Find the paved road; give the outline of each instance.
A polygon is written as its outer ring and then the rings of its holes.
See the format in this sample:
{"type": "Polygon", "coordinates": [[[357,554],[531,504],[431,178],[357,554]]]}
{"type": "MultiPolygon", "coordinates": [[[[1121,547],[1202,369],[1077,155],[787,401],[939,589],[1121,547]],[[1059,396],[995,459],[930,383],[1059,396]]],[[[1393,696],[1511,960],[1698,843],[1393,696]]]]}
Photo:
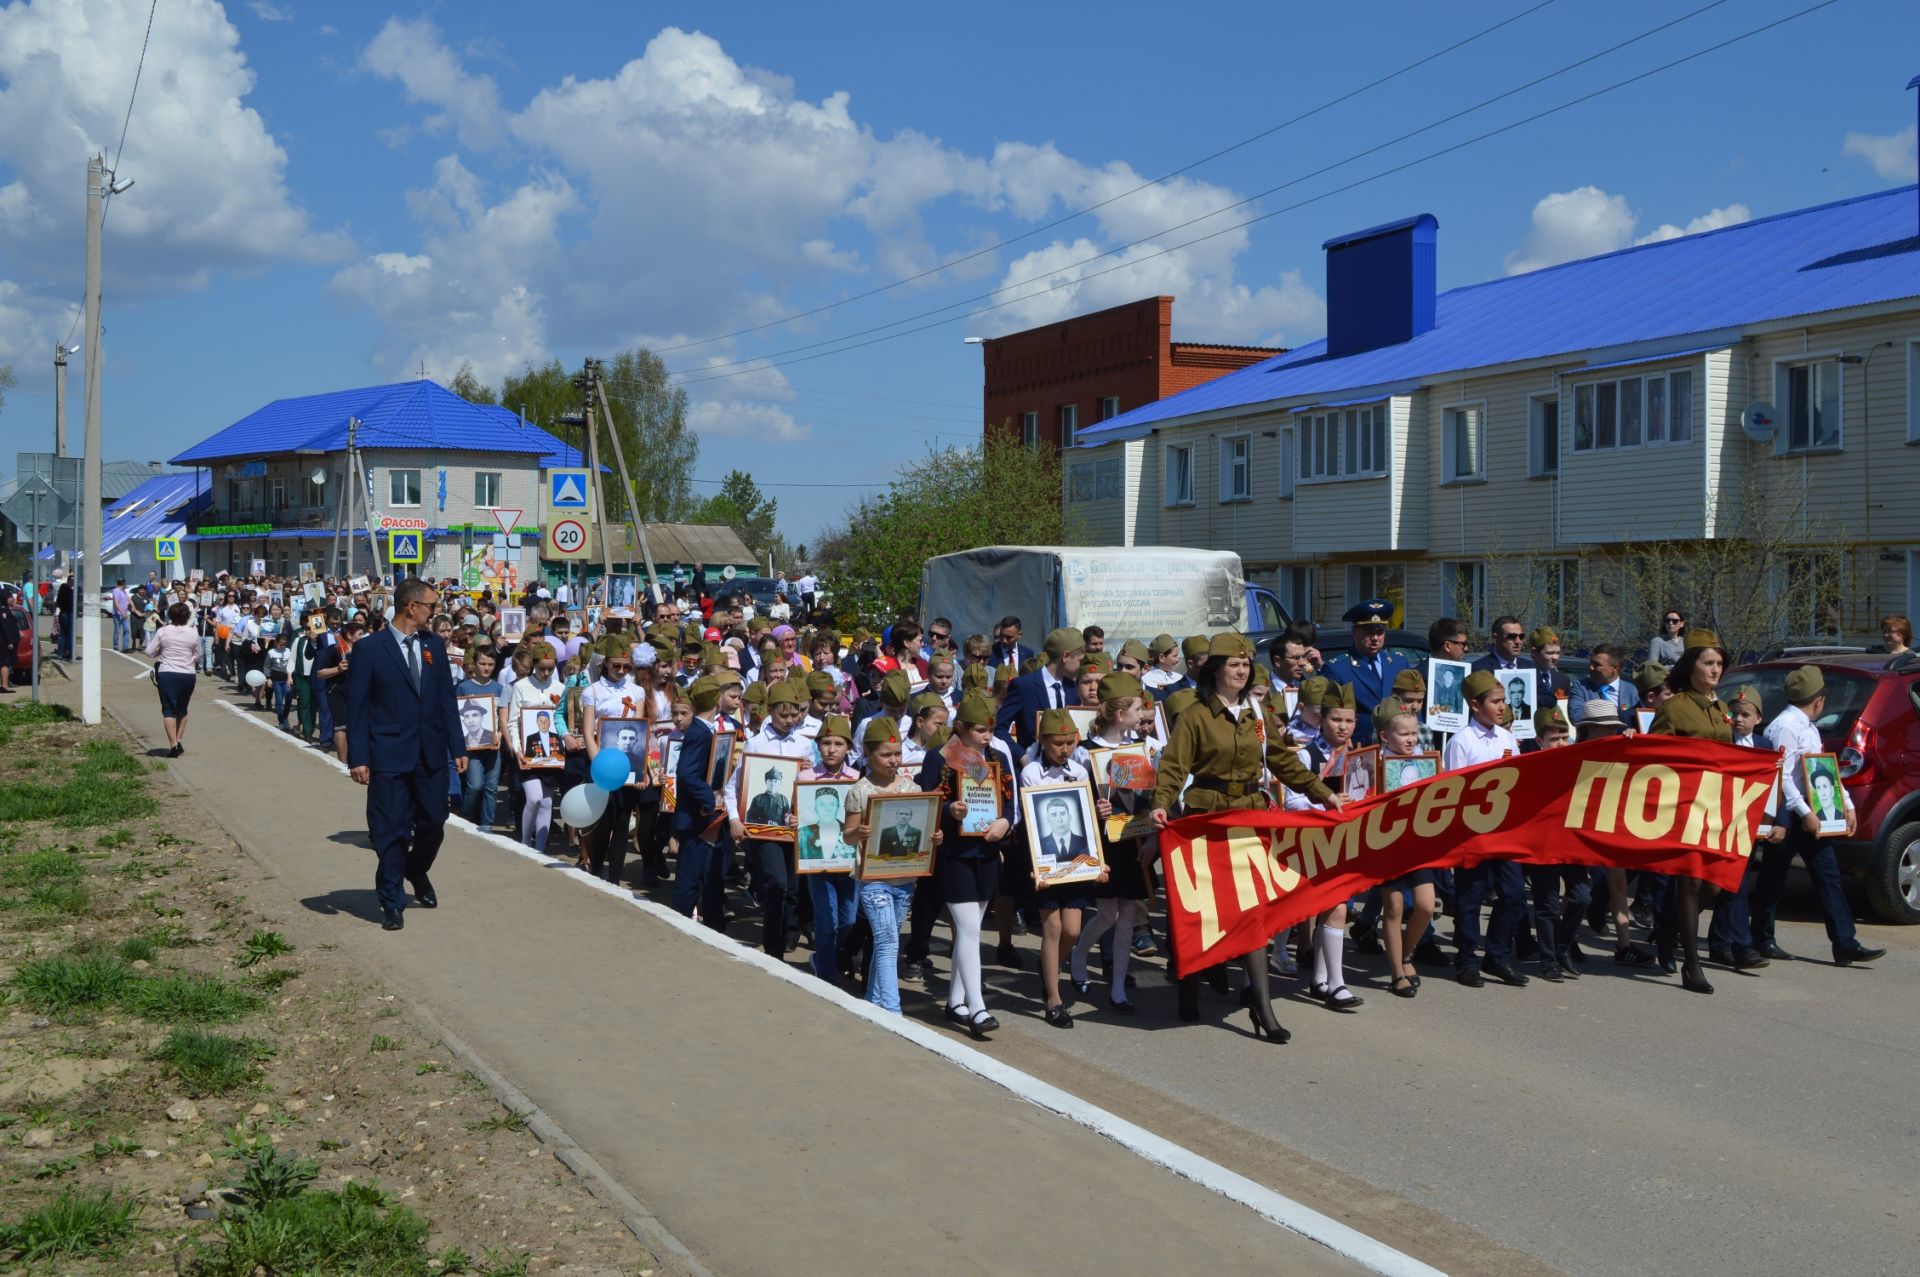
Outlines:
{"type": "MultiPolygon", "coordinates": [[[[364,792],[319,759],[215,704],[220,689],[203,679],[192,708],[187,754],[170,766],[274,878],[257,904],[298,943],[334,943],[476,1049],[558,1121],[712,1271],[724,1275],[899,1271],[1006,1274],[1071,1265],[1098,1272],[1361,1274],[1361,1266],[990,1082],[589,886],[570,872],[546,867],[453,828],[434,876],[442,908],[410,911],[404,933],[380,931],[364,837],[364,792]]],[[[105,681],[106,706],[149,743],[160,735],[150,686],[130,681],[117,661],[105,681]]],[[[53,687],[56,698],[77,701],[77,688],[53,687]]]]}
{"type": "MultiPolygon", "coordinates": [[[[1253,1041],[1227,1000],[1209,999],[1210,1024],[1179,1026],[1157,967],[1141,970],[1138,1019],[1118,1022],[1093,1009],[1063,1033],[1038,1021],[1037,979],[987,967],[1004,1032],[991,1053],[1452,1272],[1593,1273],[1908,1272],[1920,1228],[1913,1168],[1920,1163],[1920,1129],[1903,1085],[1920,1044],[1920,931],[1866,926],[1865,937],[1894,951],[1873,969],[1838,969],[1818,960],[1779,964],[1754,977],[1715,972],[1719,992],[1709,999],[1596,962],[1577,984],[1464,990],[1434,974],[1413,1002],[1388,997],[1363,958],[1348,975],[1369,1005],[1348,1017],[1303,1002],[1281,1007],[1295,1041],[1280,1049],[1253,1041]]],[[[714,1003],[695,987],[682,998],[628,973],[711,958],[680,954],[676,939],[624,922],[625,947],[609,969],[571,961],[572,938],[530,945],[527,973],[506,991],[532,1000],[548,997],[560,959],[585,982],[641,1004],[650,1022],[710,1019],[714,1003]]],[[[197,717],[185,773],[230,790],[234,748],[248,756],[241,776],[287,779],[293,764],[260,747],[265,735],[222,712],[197,717]]],[[[805,1008],[766,1039],[748,1033],[746,1051],[782,1050],[838,1030],[805,1008]]],[[[335,850],[319,860],[303,850],[300,879],[359,885],[360,862],[335,850]]],[[[528,875],[461,855],[462,901],[528,875]]],[[[496,1045],[507,1071],[550,1066],[553,1049],[507,1038],[496,1045]]],[[[661,1198],[645,1180],[635,1186],[669,1222],[699,1220],[698,1193],[661,1198]]],[[[1817,922],[1785,922],[1781,942],[1799,954],[1827,951],[1817,922]]],[[[471,932],[447,937],[435,917],[435,952],[477,959],[471,932]]],[[[152,708],[110,678],[110,699],[145,723],[152,708]]],[[[752,1025],[779,1003],[778,994],[750,993],[739,1018],[752,1025]]],[[[768,1138],[793,1157],[805,1133],[777,1124],[768,1138]]],[[[341,811],[331,775],[314,789],[331,817],[341,811]]],[[[720,1085],[713,1102],[752,1105],[758,1100],[720,1085]]],[[[477,1017],[509,1000],[482,997],[464,1008],[477,1017]]],[[[598,912],[619,905],[598,899],[553,907],[598,912]]],[[[599,1119],[587,1106],[573,1112],[576,1135],[599,1119]]],[[[575,1032],[571,997],[553,1025],[575,1032]]],[[[676,1076],[675,1090],[708,1079],[676,1076]]]]}

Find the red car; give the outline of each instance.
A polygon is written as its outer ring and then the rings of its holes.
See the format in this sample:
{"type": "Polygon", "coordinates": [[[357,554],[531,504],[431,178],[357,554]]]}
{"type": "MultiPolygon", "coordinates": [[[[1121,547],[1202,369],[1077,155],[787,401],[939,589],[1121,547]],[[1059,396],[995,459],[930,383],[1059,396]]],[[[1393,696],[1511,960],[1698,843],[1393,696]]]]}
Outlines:
{"type": "Polygon", "coordinates": [[[1744,685],[1760,696],[1768,722],[1786,707],[1785,675],[1802,664],[1816,665],[1824,674],[1827,701],[1816,725],[1828,750],[1838,755],[1842,778],[1858,814],[1856,837],[1839,842],[1835,849],[1843,873],[1864,878],[1869,902],[1877,915],[1889,922],[1920,925],[1920,655],[1910,652],[1891,658],[1884,654],[1823,655],[1807,660],[1773,660],[1736,668],[1724,677],[1720,694],[1725,700],[1744,685]]]}

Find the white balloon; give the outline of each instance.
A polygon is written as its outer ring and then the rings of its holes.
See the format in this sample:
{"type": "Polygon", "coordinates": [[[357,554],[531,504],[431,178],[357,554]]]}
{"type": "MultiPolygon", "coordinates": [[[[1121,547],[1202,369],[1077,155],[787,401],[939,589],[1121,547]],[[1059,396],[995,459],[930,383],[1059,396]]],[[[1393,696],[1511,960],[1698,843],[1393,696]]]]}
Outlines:
{"type": "Polygon", "coordinates": [[[559,806],[559,813],[562,823],[575,828],[582,828],[593,824],[605,813],[610,797],[608,792],[591,783],[575,786],[564,795],[559,806]]]}
{"type": "Polygon", "coordinates": [[[265,685],[268,681],[267,677],[262,671],[254,670],[246,672],[245,681],[248,687],[257,689],[265,685]]]}

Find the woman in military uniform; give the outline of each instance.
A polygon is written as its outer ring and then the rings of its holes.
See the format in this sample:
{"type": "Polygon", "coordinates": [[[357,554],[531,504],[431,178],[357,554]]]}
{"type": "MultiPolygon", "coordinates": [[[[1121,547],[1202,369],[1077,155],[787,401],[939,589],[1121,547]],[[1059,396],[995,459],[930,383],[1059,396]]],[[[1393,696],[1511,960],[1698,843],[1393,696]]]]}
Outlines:
{"type": "MultiPolygon", "coordinates": [[[[1658,711],[1650,729],[1655,732],[1732,744],[1733,731],[1729,708],[1717,695],[1717,687],[1728,665],[1727,655],[1714,632],[1702,629],[1686,633],[1684,653],[1669,673],[1666,686],[1671,694],[1658,711]]],[[[1655,934],[1662,967],[1671,972],[1673,955],[1678,954],[1683,986],[1691,991],[1709,995],[1715,990],[1702,971],[1698,953],[1698,923],[1703,904],[1711,904],[1719,889],[1698,879],[1675,875],[1666,885],[1664,908],[1655,934]]]]}
{"type": "MultiPolygon", "coordinates": [[[[1253,647],[1244,636],[1227,632],[1212,638],[1193,704],[1172,724],[1169,742],[1161,755],[1151,817],[1157,827],[1167,826],[1170,811],[1183,801],[1187,812],[1255,809],[1268,805],[1261,784],[1268,770],[1283,784],[1331,810],[1340,807],[1340,799],[1304,765],[1282,735],[1270,738],[1261,729],[1260,710],[1249,694],[1253,647]],[[1181,792],[1190,775],[1193,781],[1183,800],[1181,792]]],[[[1256,1036],[1284,1043],[1290,1036],[1273,1013],[1269,990],[1268,946],[1264,944],[1243,958],[1247,981],[1241,1002],[1249,1011],[1256,1036]]],[[[1198,975],[1182,977],[1179,992],[1181,1020],[1198,1020],[1198,975]]]]}

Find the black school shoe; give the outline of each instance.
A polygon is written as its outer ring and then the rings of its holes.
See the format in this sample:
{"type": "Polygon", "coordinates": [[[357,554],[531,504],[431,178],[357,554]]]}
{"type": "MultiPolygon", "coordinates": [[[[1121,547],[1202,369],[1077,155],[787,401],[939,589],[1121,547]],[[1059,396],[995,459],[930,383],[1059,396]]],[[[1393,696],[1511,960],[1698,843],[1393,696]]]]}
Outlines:
{"type": "Polygon", "coordinates": [[[1512,987],[1525,987],[1529,977],[1517,971],[1507,963],[1488,962],[1482,967],[1486,973],[1512,987]]]}
{"type": "Polygon", "coordinates": [[[1834,956],[1834,963],[1838,966],[1849,966],[1858,962],[1871,962],[1885,957],[1887,950],[1883,948],[1875,948],[1856,944],[1853,948],[1843,951],[1837,951],[1834,956]]]}

